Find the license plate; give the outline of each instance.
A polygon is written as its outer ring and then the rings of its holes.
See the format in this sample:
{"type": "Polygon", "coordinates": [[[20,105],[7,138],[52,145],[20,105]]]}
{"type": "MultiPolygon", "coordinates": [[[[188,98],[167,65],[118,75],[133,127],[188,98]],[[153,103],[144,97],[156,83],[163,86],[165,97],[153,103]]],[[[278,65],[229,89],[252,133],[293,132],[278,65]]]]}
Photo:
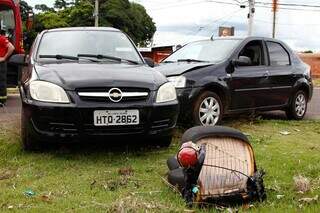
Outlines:
{"type": "Polygon", "coordinates": [[[94,111],[94,125],[97,126],[111,126],[130,125],[138,125],[139,123],[139,111],[137,110],[96,110],[98,111],[94,111]]]}

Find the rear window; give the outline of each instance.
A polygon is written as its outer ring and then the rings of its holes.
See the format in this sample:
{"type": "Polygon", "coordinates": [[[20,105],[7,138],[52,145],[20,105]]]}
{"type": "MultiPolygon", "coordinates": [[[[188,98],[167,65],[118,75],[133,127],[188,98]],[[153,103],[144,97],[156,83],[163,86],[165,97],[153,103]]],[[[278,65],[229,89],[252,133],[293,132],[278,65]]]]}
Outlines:
{"type": "Polygon", "coordinates": [[[281,44],[274,42],[267,42],[267,46],[269,51],[270,61],[270,65],[273,66],[285,66],[290,65],[290,60],[288,52],[285,50],[281,44]]]}

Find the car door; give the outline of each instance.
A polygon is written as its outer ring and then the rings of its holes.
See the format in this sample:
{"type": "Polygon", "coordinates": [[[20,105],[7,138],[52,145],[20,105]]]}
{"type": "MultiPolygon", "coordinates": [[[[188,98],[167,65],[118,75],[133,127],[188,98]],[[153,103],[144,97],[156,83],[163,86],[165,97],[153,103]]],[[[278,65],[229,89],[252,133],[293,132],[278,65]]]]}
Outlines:
{"type": "Polygon", "coordinates": [[[236,66],[234,71],[231,75],[229,86],[231,89],[231,101],[230,110],[233,111],[248,109],[253,109],[266,106],[268,105],[268,96],[270,92],[269,72],[268,70],[266,52],[266,48],[262,40],[255,40],[248,42],[239,53],[238,57],[242,55],[250,58],[254,63],[250,66],[236,66]],[[256,53],[252,55],[245,49],[253,49],[256,53]],[[261,51],[258,55],[257,51],[261,51]],[[257,57],[259,58],[257,61],[257,57]]]}
{"type": "Polygon", "coordinates": [[[266,40],[266,44],[269,58],[269,77],[271,85],[270,104],[274,106],[285,105],[289,100],[291,89],[294,83],[293,70],[291,63],[290,55],[288,51],[280,42],[266,40]]]}

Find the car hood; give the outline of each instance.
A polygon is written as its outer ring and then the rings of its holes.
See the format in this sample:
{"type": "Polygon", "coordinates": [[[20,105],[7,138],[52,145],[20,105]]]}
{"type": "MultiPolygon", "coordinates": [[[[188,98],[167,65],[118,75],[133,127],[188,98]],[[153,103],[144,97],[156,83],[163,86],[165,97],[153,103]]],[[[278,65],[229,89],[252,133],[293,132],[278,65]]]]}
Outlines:
{"type": "Polygon", "coordinates": [[[51,82],[61,86],[67,90],[75,90],[76,88],[99,87],[132,87],[147,88],[151,90],[156,90],[159,86],[167,81],[165,77],[160,73],[144,65],[132,65],[123,63],[119,64],[91,63],[50,63],[45,64],[38,64],[34,66],[40,80],[51,82]]]}
{"type": "Polygon", "coordinates": [[[193,70],[198,69],[209,66],[214,65],[214,63],[210,63],[206,62],[205,63],[201,62],[202,63],[196,62],[189,63],[185,62],[179,62],[175,63],[162,63],[158,66],[153,69],[155,69],[160,72],[166,76],[171,76],[180,75],[186,72],[192,71],[193,70]]]}

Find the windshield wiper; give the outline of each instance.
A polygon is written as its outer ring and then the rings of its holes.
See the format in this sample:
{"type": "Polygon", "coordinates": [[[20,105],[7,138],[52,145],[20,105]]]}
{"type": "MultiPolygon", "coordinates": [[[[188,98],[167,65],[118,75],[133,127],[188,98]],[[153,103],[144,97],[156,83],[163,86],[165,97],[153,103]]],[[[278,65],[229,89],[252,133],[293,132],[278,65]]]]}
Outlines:
{"type": "Polygon", "coordinates": [[[60,60],[64,59],[75,60],[79,60],[79,58],[75,56],[63,55],[58,54],[56,55],[39,55],[39,58],[51,58],[60,60]]]}
{"type": "Polygon", "coordinates": [[[207,61],[199,60],[195,59],[179,59],[176,61],[181,62],[209,62],[207,61]]]}
{"type": "Polygon", "coordinates": [[[164,61],[161,63],[175,63],[175,61],[164,61]]]}
{"type": "Polygon", "coordinates": [[[107,59],[120,62],[124,61],[129,62],[135,64],[139,64],[139,62],[127,59],[124,59],[112,56],[97,54],[78,54],[78,57],[93,57],[99,59],[107,59]]]}

